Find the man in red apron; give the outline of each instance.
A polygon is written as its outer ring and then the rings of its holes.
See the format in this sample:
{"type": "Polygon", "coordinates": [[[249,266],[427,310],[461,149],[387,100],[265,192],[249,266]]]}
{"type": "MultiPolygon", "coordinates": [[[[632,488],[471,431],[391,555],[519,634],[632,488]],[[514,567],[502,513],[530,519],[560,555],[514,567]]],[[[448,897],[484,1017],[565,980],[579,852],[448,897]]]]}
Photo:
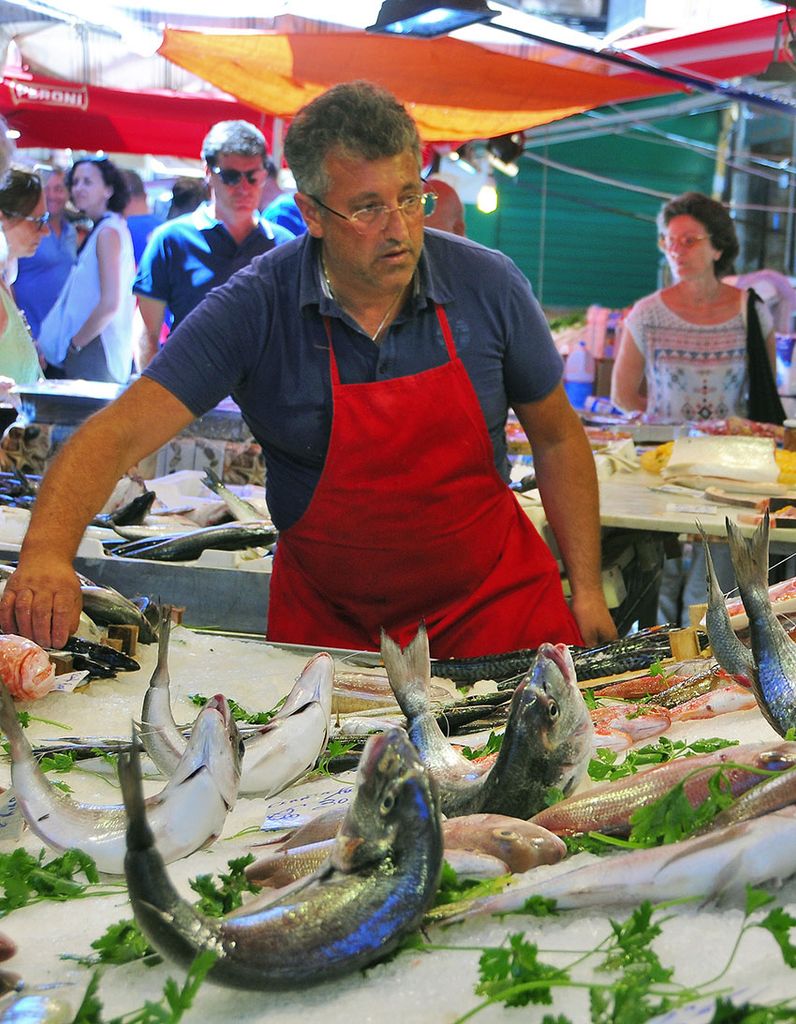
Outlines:
{"type": "Polygon", "coordinates": [[[68,569],[85,522],[125,469],[231,391],[266,456],[269,506],[280,533],[270,591],[267,634],[273,641],[377,649],[381,627],[405,644],[425,620],[434,657],[467,656],[536,646],[543,641],[596,644],[617,635],[601,591],[597,481],[589,444],[560,384],[561,363],[527,282],[506,257],[445,233],[424,231],[424,215],[431,203],[420,178],[420,149],[415,124],[393,97],[365,82],[333,88],[298,114],[286,138],[286,154],[299,188],[296,199],[308,226],[308,234],[267,254],[213,293],[176,332],[143,377],[77,433],[47,477],[16,573],[0,604],[0,625],[44,640],[63,641],[79,607],[68,569]],[[556,562],[517,503],[496,466],[508,404],[512,404],[532,444],[539,489],[573,589],[571,611],[563,597],[556,562]],[[78,470],[87,487],[74,511],[69,479],[78,470]],[[93,472],[96,450],[108,461],[93,472]]]}

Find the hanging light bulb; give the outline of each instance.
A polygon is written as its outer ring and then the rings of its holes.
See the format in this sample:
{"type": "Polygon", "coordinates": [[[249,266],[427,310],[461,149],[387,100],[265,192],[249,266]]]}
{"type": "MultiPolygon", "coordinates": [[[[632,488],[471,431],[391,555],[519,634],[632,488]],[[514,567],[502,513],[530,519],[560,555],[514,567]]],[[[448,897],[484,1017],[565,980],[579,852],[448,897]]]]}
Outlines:
{"type": "Polygon", "coordinates": [[[476,206],[479,211],[485,214],[490,214],[496,212],[498,205],[498,197],[497,190],[494,179],[490,176],[485,183],[479,190],[476,202],[476,206]]]}

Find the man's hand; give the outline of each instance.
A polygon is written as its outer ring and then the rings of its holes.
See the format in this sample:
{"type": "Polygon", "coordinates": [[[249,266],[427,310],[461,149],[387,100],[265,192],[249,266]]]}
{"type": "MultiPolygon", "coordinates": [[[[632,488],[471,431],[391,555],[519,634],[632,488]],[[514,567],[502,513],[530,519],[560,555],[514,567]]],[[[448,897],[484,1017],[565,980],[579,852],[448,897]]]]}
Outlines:
{"type": "Polygon", "coordinates": [[[583,637],[584,643],[587,648],[598,646],[616,639],[618,635],[616,626],[607,607],[602,589],[581,589],[573,594],[571,602],[571,610],[583,637]]]}
{"type": "Polygon", "coordinates": [[[70,564],[50,563],[45,559],[36,559],[29,556],[7,581],[0,603],[0,626],[5,633],[15,633],[30,638],[44,648],[61,648],[77,627],[82,604],[79,582],[70,564]]]}

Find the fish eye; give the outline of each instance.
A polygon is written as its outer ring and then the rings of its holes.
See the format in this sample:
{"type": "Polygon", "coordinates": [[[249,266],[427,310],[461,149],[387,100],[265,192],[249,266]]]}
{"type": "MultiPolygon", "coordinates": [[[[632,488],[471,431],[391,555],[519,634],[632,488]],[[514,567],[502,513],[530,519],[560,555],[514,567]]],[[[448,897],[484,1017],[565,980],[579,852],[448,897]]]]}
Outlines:
{"type": "Polygon", "coordinates": [[[553,720],[559,717],[559,707],[556,701],[551,699],[548,706],[548,715],[551,720],[553,720]]]}
{"type": "Polygon", "coordinates": [[[380,808],[382,814],[389,814],[393,809],[395,805],[395,796],[391,793],[387,793],[382,800],[380,808]]]}

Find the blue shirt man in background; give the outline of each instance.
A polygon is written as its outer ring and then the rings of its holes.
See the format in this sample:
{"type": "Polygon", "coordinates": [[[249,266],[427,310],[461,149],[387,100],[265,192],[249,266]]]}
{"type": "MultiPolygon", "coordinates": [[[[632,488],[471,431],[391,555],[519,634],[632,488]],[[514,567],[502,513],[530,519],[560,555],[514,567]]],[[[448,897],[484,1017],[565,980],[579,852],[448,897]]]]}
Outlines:
{"type": "Polygon", "coordinates": [[[138,369],[144,369],[157,352],[167,307],[173,315],[173,326],[177,326],[202,300],[211,289],[225,283],[230,276],[248,264],[256,256],[293,237],[290,232],[265,220],[259,213],[258,206],[266,176],[267,148],[263,135],[255,126],[245,121],[222,121],[213,126],[203,141],[202,152],[210,198],[191,213],[171,220],[154,231],[142,256],[133,289],[139,300],[139,309],[144,326],[137,353],[138,369]]]}

